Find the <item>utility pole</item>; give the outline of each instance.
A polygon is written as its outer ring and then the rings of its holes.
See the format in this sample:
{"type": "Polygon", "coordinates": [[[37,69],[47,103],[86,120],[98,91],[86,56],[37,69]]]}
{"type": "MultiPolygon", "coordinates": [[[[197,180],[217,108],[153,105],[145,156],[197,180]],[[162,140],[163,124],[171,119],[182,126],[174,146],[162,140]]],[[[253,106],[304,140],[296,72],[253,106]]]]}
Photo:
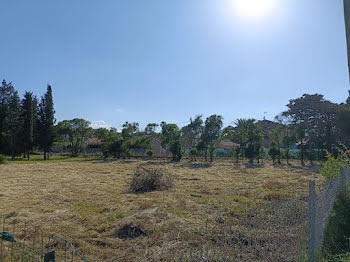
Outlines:
{"type": "Polygon", "coordinates": [[[344,14],[345,20],[346,34],[348,57],[348,61],[349,75],[350,73],[350,0],[344,0],[344,14]]]}

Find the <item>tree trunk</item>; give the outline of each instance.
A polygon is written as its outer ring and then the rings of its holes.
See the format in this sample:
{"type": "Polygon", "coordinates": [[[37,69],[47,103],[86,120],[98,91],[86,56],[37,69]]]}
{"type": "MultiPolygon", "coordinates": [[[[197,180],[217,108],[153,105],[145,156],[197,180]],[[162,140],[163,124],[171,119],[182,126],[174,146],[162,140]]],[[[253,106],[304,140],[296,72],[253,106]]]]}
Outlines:
{"type": "Polygon", "coordinates": [[[302,148],[300,151],[300,155],[301,165],[304,166],[305,165],[304,162],[304,152],[302,148]]]}
{"type": "Polygon", "coordinates": [[[47,160],[46,155],[46,150],[44,150],[44,160],[47,160]]]}
{"type": "Polygon", "coordinates": [[[31,153],[27,152],[27,156],[28,162],[30,159],[30,154],[31,153]]]}

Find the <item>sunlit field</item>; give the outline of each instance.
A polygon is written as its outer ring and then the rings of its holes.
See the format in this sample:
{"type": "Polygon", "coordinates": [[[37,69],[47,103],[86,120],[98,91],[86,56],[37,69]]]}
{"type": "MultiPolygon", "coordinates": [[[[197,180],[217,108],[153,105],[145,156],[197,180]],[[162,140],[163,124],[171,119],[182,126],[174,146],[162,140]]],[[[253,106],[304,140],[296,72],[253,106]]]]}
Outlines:
{"type": "Polygon", "coordinates": [[[306,196],[309,179],[316,179],[318,184],[324,183],[321,177],[310,168],[300,168],[296,161],[290,165],[274,166],[267,160],[260,166],[249,167],[244,163],[234,164],[232,160],[217,160],[211,164],[199,162],[190,163],[187,159],[176,164],[165,160],[124,160],[114,161],[92,160],[86,161],[82,158],[72,161],[68,157],[64,160],[56,158],[53,162],[24,161],[0,165],[1,190],[0,195],[0,214],[40,226],[50,233],[61,236],[72,241],[79,251],[91,261],[171,261],[179,254],[191,246],[201,245],[205,233],[214,234],[223,226],[233,224],[249,211],[267,203],[285,198],[291,195],[306,196]],[[139,164],[163,167],[174,175],[174,187],[167,191],[138,194],[130,193],[128,185],[134,172],[139,164]],[[141,228],[148,234],[135,239],[123,240],[118,238],[117,230],[130,223],[141,228]]]}

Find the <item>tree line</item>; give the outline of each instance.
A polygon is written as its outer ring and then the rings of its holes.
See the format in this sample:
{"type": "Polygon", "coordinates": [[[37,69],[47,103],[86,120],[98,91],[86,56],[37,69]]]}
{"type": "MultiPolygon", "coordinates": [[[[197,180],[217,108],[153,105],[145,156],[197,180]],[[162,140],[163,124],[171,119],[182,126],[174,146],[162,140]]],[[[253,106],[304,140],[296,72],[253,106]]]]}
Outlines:
{"type": "Polygon", "coordinates": [[[16,156],[21,154],[25,157],[30,158],[30,153],[34,148],[38,148],[44,152],[44,159],[46,159],[54,140],[53,130],[55,121],[54,116],[55,111],[53,105],[52,90],[50,85],[48,85],[46,93],[39,99],[31,92],[26,91],[22,99],[20,99],[18,92],[14,88],[11,82],[8,84],[4,79],[0,88],[0,153],[10,155],[13,161],[16,156]]]}
{"type": "MultiPolygon", "coordinates": [[[[170,151],[174,161],[180,161],[186,149],[190,153],[191,160],[195,160],[197,156],[202,156],[207,160],[213,161],[215,150],[221,141],[231,141],[235,146],[231,152],[236,161],[245,157],[252,163],[265,157],[265,150],[262,146],[262,141],[265,135],[262,131],[259,122],[254,119],[237,119],[232,126],[223,127],[223,116],[214,114],[205,119],[200,115],[190,119],[189,124],[181,128],[175,124],[165,122],[148,124],[145,129],[141,130],[138,123],[124,123],[121,130],[104,128],[92,129],[89,121],[79,118],[61,121],[55,125],[54,110],[51,85],[47,85],[47,92],[39,99],[30,92],[26,92],[21,100],[18,93],[11,84],[4,80],[0,89],[0,153],[11,155],[12,159],[21,154],[29,159],[29,153],[34,150],[40,150],[44,152],[44,159],[48,158],[52,146],[65,147],[71,150],[71,156],[77,156],[87,145],[89,140],[94,139],[101,142],[100,146],[104,157],[122,158],[130,156],[132,150],[141,149],[149,156],[153,156],[152,140],[158,139],[162,147],[170,151]]],[[[287,105],[287,110],[276,116],[276,120],[279,124],[277,128],[270,133],[271,142],[267,151],[273,161],[281,162],[281,158],[285,158],[288,162],[291,157],[290,148],[295,144],[299,150],[299,158],[303,166],[305,160],[325,159],[327,152],[335,156],[341,152],[350,148],[350,90],[349,97],[344,103],[338,104],[326,100],[323,95],[317,94],[312,95],[306,94],[296,99],[291,99],[287,105]]]]}

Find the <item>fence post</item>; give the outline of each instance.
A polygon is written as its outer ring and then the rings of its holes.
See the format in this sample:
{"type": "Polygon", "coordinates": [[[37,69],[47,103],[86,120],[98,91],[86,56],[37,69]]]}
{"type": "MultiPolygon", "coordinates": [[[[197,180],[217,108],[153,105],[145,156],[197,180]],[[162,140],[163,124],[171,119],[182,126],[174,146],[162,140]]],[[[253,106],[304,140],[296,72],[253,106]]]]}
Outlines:
{"type": "Polygon", "coordinates": [[[308,221],[308,250],[309,260],[310,262],[314,262],[315,260],[316,241],[315,236],[316,217],[315,200],[316,195],[315,188],[315,181],[309,181],[309,200],[308,221]]]}

